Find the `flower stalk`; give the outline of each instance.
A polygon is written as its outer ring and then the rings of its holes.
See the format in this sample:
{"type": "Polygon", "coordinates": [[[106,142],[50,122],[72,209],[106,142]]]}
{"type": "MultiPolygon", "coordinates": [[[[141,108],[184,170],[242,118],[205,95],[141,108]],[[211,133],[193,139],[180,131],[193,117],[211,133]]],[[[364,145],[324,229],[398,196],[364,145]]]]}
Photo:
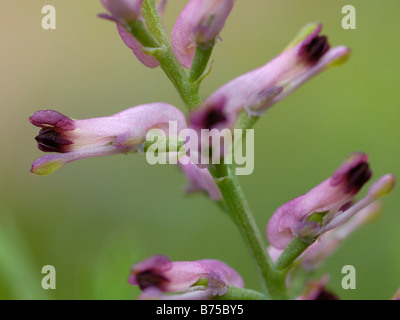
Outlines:
{"type": "Polygon", "coordinates": [[[275,270],[271,259],[268,254],[263,240],[261,234],[258,229],[253,215],[237,178],[234,172],[232,165],[221,164],[213,166],[210,170],[216,182],[220,189],[229,211],[232,218],[238,227],[246,243],[257,266],[257,270],[260,277],[263,291],[268,299],[275,299],[282,300],[287,299],[284,274],[275,270]]]}

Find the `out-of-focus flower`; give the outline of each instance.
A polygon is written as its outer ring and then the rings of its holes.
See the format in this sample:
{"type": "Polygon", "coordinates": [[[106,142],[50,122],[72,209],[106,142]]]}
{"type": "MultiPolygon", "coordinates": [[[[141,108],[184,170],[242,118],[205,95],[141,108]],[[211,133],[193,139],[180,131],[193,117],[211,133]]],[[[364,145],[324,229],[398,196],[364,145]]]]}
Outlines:
{"type": "Polygon", "coordinates": [[[216,40],[219,36],[232,9],[234,4],[234,0],[191,0],[183,10],[177,20],[172,32],[171,41],[173,49],[178,59],[183,66],[187,68],[191,67],[195,53],[197,47],[207,48],[214,45],[216,40]]]}
{"type": "Polygon", "coordinates": [[[133,285],[138,285],[142,291],[140,299],[203,300],[211,299],[212,297],[219,296],[226,294],[228,286],[243,287],[243,281],[239,274],[225,263],[215,260],[184,261],[178,262],[171,262],[166,256],[157,255],[135,265],[131,269],[131,273],[128,282],[133,285]]]}
{"type": "Polygon", "coordinates": [[[362,187],[371,178],[371,172],[367,162],[368,156],[362,153],[354,153],[346,159],[346,160],[332,176],[310,191],[306,194],[295,199],[285,204],[276,211],[270,220],[267,227],[267,236],[272,246],[278,249],[284,249],[289,243],[293,236],[300,239],[305,242],[312,243],[318,236],[343,224],[358,212],[385,195],[391,192],[395,184],[395,178],[391,175],[386,175],[381,178],[371,186],[365,198],[353,204],[354,198],[362,187]]]}
{"type": "Polygon", "coordinates": [[[100,0],[103,5],[111,15],[110,17],[116,21],[125,24],[134,21],[142,16],[141,12],[143,0],[100,0]]]}
{"type": "Polygon", "coordinates": [[[216,201],[221,200],[222,196],[220,191],[211,174],[206,168],[199,168],[199,166],[195,164],[191,163],[189,156],[184,156],[188,159],[185,162],[188,164],[180,164],[180,166],[183,170],[186,176],[189,181],[189,184],[186,190],[189,193],[197,192],[202,191],[206,192],[211,199],[216,201]]]}
{"type": "MultiPolygon", "coordinates": [[[[126,46],[131,49],[137,58],[146,66],[150,68],[156,68],[160,64],[157,59],[152,56],[145,53],[143,45],[132,35],[130,24],[139,19],[143,21],[141,12],[143,0],[101,0],[104,7],[109,11],[111,15],[105,14],[100,14],[99,17],[114,21],[116,22],[118,32],[126,46]]],[[[165,0],[158,8],[161,14],[165,6],[165,0]]]]}
{"type": "Polygon", "coordinates": [[[328,42],[327,37],[319,35],[322,24],[309,24],[303,29],[292,43],[278,56],[263,66],[239,77],[226,84],[212,94],[204,103],[202,109],[197,113],[196,118],[204,120],[203,126],[208,127],[210,122],[215,128],[220,125],[229,126],[233,125],[240,111],[244,108],[250,116],[261,116],[272,106],[286,97],[308,80],[332,66],[339,65],[347,60],[351,50],[344,46],[331,47],[328,42]]]}
{"type": "Polygon", "coordinates": [[[322,263],[337,250],[340,245],[357,229],[373,221],[375,221],[382,212],[382,206],[380,202],[376,202],[363,209],[359,212],[347,222],[335,229],[328,231],[323,235],[313,244],[308,248],[305,251],[300,257],[302,260],[301,265],[305,270],[310,271],[314,270],[321,266],[322,263]]]}
{"type": "Polygon", "coordinates": [[[296,299],[297,300],[339,300],[339,298],[334,294],[326,289],[326,285],[329,279],[329,277],[328,276],[324,276],[320,281],[311,281],[307,282],[306,286],[301,296],[296,299]]]}
{"type": "Polygon", "coordinates": [[[50,110],[36,112],[29,119],[32,124],[42,128],[36,138],[39,149],[45,152],[56,152],[60,154],[45,155],[33,163],[31,171],[39,175],[47,175],[67,163],[83,158],[133,152],[142,151],[148,131],[155,128],[163,129],[168,136],[168,126],[170,121],[176,121],[179,131],[187,127],[185,116],[176,107],[163,103],[155,103],[133,107],[109,117],[96,118],[81,120],[74,120],[56,111],[50,110]]]}

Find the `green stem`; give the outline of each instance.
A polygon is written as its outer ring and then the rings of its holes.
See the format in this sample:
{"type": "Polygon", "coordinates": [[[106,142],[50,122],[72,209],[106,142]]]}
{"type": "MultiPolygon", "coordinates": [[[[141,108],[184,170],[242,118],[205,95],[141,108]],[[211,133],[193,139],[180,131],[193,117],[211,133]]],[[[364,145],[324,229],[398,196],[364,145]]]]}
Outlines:
{"type": "Polygon", "coordinates": [[[159,139],[165,140],[160,142],[160,144],[165,145],[165,152],[171,152],[181,151],[184,146],[184,141],[178,141],[175,139],[170,139],[168,138],[164,139],[163,137],[155,136],[154,135],[153,139],[148,139],[144,144],[143,152],[145,153],[148,152],[149,148],[155,144],[157,143],[158,145],[159,139]]]}
{"type": "Polygon", "coordinates": [[[160,63],[161,67],[168,77],[178,92],[183,101],[190,111],[201,105],[201,100],[199,92],[199,83],[190,81],[187,74],[182,66],[177,59],[173,51],[158,13],[155,1],[153,0],[145,0],[143,3],[143,12],[146,23],[145,26],[145,31],[140,25],[140,28],[135,28],[131,25],[131,32],[139,42],[145,46],[145,50],[156,58],[160,63]],[[149,43],[148,38],[156,39],[156,43],[149,43]]]}
{"type": "MultiPolygon", "coordinates": [[[[248,111],[243,110],[240,112],[235,124],[235,128],[240,129],[249,129],[254,127],[257,122],[260,118],[261,117],[253,116],[249,116],[247,112],[248,111]]],[[[246,131],[244,130],[243,130],[244,132],[246,131]]]]}
{"type": "Polygon", "coordinates": [[[287,299],[284,274],[274,270],[272,262],[267,252],[261,235],[259,231],[246,199],[234,172],[234,168],[231,165],[221,164],[215,166],[210,170],[214,177],[220,189],[232,217],[232,218],[237,225],[257,265],[257,269],[262,282],[262,287],[264,292],[268,298],[281,300],[282,299],[287,299]]]}
{"type": "Polygon", "coordinates": [[[290,243],[285,249],[278,259],[274,267],[278,270],[283,271],[289,268],[294,262],[311,244],[303,242],[303,241],[295,237],[294,236],[292,240],[290,243]]]}
{"type": "Polygon", "coordinates": [[[210,45],[208,48],[204,49],[200,47],[197,47],[195,56],[192,65],[189,75],[189,81],[190,83],[194,83],[200,79],[203,75],[208,65],[211,56],[213,51],[214,45],[210,45]]]}
{"type": "Polygon", "coordinates": [[[213,300],[267,300],[267,297],[263,294],[259,292],[253,290],[241,288],[230,286],[228,286],[228,289],[226,294],[221,296],[217,296],[212,299],[213,300]]]}

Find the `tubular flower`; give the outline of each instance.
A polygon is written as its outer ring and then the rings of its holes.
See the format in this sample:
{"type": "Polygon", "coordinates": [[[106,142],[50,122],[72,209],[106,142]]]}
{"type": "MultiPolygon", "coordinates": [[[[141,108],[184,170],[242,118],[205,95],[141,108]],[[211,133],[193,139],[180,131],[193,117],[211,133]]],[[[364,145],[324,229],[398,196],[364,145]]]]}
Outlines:
{"type": "MultiPolygon", "coordinates": [[[[111,15],[105,14],[100,14],[99,17],[114,21],[116,22],[118,32],[121,38],[127,47],[130,48],[137,58],[146,66],[150,68],[155,68],[159,66],[158,60],[152,56],[143,52],[144,47],[131,33],[130,23],[134,23],[138,19],[142,19],[142,12],[141,14],[143,0],[101,0],[103,5],[111,15]]],[[[165,1],[158,8],[162,11],[165,5],[165,1]]]]}
{"type": "Polygon", "coordinates": [[[232,9],[234,4],[234,0],[191,0],[183,10],[177,20],[172,32],[171,41],[173,49],[178,59],[183,66],[187,68],[191,67],[195,55],[196,47],[207,48],[214,45],[216,40],[219,36],[232,9]]]}
{"type": "Polygon", "coordinates": [[[368,156],[362,153],[354,153],[346,159],[346,160],[332,176],[304,195],[297,198],[285,204],[276,211],[270,220],[267,227],[267,236],[272,246],[278,249],[284,249],[289,243],[293,236],[307,243],[312,243],[318,236],[343,224],[358,212],[385,195],[391,192],[395,184],[395,178],[391,175],[386,175],[381,178],[371,186],[365,198],[353,204],[354,198],[363,186],[371,177],[371,172],[367,162],[368,156]]]}
{"type": "Polygon", "coordinates": [[[31,172],[40,175],[47,175],[67,163],[83,158],[141,151],[146,140],[146,135],[149,130],[155,128],[160,128],[168,134],[169,121],[177,121],[178,131],[186,127],[186,120],[182,112],[170,105],[163,103],[156,103],[133,107],[109,117],[96,118],[81,120],[74,120],[56,111],[50,110],[36,112],[29,119],[32,124],[42,128],[36,138],[40,150],[46,152],[56,152],[60,154],[45,155],[33,163],[31,172]]]}
{"type": "Polygon", "coordinates": [[[239,112],[244,108],[250,116],[261,116],[272,106],[286,97],[308,80],[332,66],[340,64],[347,60],[350,50],[344,46],[331,47],[326,36],[319,35],[322,28],[322,24],[310,24],[303,28],[294,41],[278,56],[263,66],[239,77],[226,84],[216,91],[205,101],[201,112],[205,113],[203,119],[213,119],[213,125],[217,127],[219,122],[232,125],[235,121],[239,112]]]}
{"type": "MultiPolygon", "coordinates": [[[[332,255],[343,242],[355,231],[363,226],[376,220],[382,212],[382,204],[378,201],[363,209],[348,221],[336,229],[328,231],[315,242],[305,250],[297,260],[305,270],[310,271],[317,269],[328,257],[332,255]]],[[[269,245],[268,251],[273,261],[276,262],[282,253],[284,251],[269,245]]]]}
{"type": "Polygon", "coordinates": [[[128,282],[133,285],[138,285],[142,291],[140,299],[202,300],[206,300],[216,296],[224,295],[227,291],[228,286],[243,287],[243,280],[237,272],[224,263],[216,260],[208,260],[172,262],[165,256],[157,255],[137,264],[132,267],[128,282]]]}
{"type": "Polygon", "coordinates": [[[355,231],[361,227],[377,219],[380,215],[382,211],[382,206],[380,202],[376,202],[363,209],[347,222],[336,229],[328,231],[319,239],[307,249],[305,251],[300,258],[304,257],[301,263],[302,266],[305,270],[310,271],[317,269],[328,257],[332,255],[343,242],[355,231]]]}

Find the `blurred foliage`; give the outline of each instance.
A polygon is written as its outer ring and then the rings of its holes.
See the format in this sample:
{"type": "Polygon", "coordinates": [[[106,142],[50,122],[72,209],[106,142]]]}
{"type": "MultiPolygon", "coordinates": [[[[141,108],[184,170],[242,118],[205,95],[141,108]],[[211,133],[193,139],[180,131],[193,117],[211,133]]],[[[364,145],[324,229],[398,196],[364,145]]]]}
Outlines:
{"type": "MultiPolygon", "coordinates": [[[[38,132],[28,121],[28,116],[39,109],[56,109],[76,119],[110,115],[133,105],[159,101],[171,103],[184,110],[178,96],[160,69],[149,70],[140,64],[123,44],[113,24],[95,16],[103,11],[100,1],[22,0],[3,0],[0,4],[0,34],[2,42],[0,65],[0,101],[3,121],[0,130],[2,165],[0,169],[0,208],[6,208],[0,214],[0,299],[133,299],[139,292],[126,283],[131,265],[153,254],[166,254],[173,260],[193,260],[211,258],[223,260],[241,273],[248,288],[259,289],[253,263],[233,223],[204,197],[183,197],[185,179],[177,167],[170,166],[151,167],[142,156],[118,156],[84,160],[70,164],[47,177],[38,177],[28,173],[32,161],[41,155],[32,139],[38,132]],[[57,271],[57,289],[51,292],[41,290],[41,266],[53,264],[57,271]],[[48,3],[57,9],[57,29],[46,31],[41,28],[41,8],[48,3]]],[[[395,35],[400,28],[400,2],[393,0],[382,2],[367,0],[354,3],[357,10],[357,30],[343,30],[341,9],[348,1],[288,0],[238,1],[214,54],[214,66],[201,91],[204,97],[234,77],[262,65],[279,53],[303,25],[311,21],[321,21],[332,45],[346,44],[354,51],[347,64],[318,76],[275,107],[257,124],[255,173],[240,179],[262,231],[275,209],[285,202],[304,193],[330,175],[349,153],[360,150],[369,154],[375,178],[389,171],[400,177],[399,75],[400,38],[395,35]]],[[[385,200],[386,209],[381,221],[357,231],[322,268],[319,275],[330,273],[329,288],[345,299],[389,299],[400,285],[399,214],[400,199],[397,190],[385,200]],[[354,265],[357,270],[357,291],[344,291],[341,287],[343,265],[354,265]]],[[[185,1],[169,1],[165,19],[166,28],[170,31],[185,1]]]]}

